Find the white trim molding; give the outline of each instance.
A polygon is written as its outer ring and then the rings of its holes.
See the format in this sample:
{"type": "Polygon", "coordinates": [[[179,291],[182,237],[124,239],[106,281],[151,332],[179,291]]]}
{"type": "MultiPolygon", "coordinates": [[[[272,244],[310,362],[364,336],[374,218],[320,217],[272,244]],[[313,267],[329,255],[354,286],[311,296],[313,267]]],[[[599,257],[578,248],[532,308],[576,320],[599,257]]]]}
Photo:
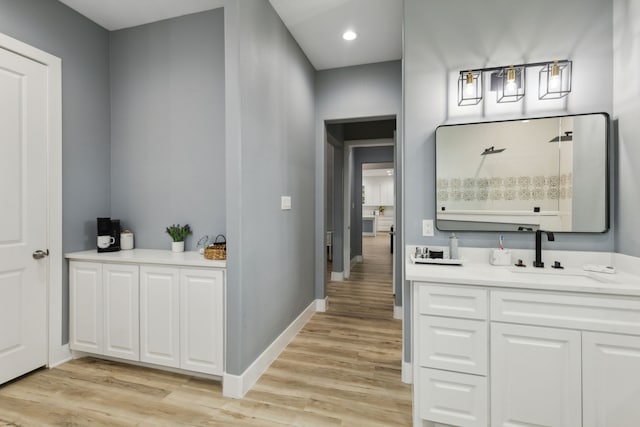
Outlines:
{"type": "Polygon", "coordinates": [[[324,297],[326,298],[320,299],[316,299],[316,312],[326,312],[328,308],[328,296],[324,297]]]}
{"type": "Polygon", "coordinates": [[[352,268],[355,264],[359,263],[362,263],[363,261],[363,256],[361,255],[355,255],[351,260],[351,264],[352,268]]]}
{"type": "Polygon", "coordinates": [[[403,307],[394,305],[393,319],[402,320],[403,318],[403,307]]]}
{"type": "Polygon", "coordinates": [[[47,235],[49,255],[48,260],[48,278],[47,289],[48,311],[48,366],[52,367],[69,360],[71,356],[68,345],[62,345],[62,267],[63,263],[62,244],[62,80],[61,59],[43,51],[4,34],[0,33],[0,47],[40,63],[47,67],[47,169],[48,185],[47,189],[48,231],[47,235]]]}
{"type": "Polygon", "coordinates": [[[401,369],[401,381],[406,384],[411,384],[413,383],[412,364],[403,360],[402,362],[401,369]]]}
{"type": "Polygon", "coordinates": [[[330,279],[332,282],[339,281],[344,281],[344,271],[336,272],[332,271],[331,274],[330,279]]]}
{"type": "Polygon", "coordinates": [[[223,374],[223,396],[240,399],[250,390],[260,377],[277,358],[280,354],[297,334],[311,318],[317,310],[320,300],[314,300],[267,348],[241,375],[223,374]]]}

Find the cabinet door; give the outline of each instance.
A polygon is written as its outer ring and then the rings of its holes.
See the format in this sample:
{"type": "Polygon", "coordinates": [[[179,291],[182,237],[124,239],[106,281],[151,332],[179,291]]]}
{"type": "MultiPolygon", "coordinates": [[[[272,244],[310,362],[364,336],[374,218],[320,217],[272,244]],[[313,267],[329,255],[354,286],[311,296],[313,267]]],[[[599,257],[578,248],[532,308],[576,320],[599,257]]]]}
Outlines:
{"type": "Polygon", "coordinates": [[[139,360],[139,280],[138,265],[103,264],[104,310],[104,350],[103,354],[129,360],[139,360]]]}
{"type": "Polygon", "coordinates": [[[390,206],[394,206],[394,185],[393,178],[389,177],[382,182],[380,188],[380,199],[381,205],[390,206]]]}
{"type": "Polygon", "coordinates": [[[206,269],[180,269],[180,367],[184,369],[218,375],[223,374],[224,315],[224,277],[222,271],[206,269]]]}
{"type": "Polygon", "coordinates": [[[640,337],[611,334],[583,332],[583,387],[584,427],[601,427],[640,426],[640,337]]]}
{"type": "Polygon", "coordinates": [[[582,422],[581,417],[581,336],[579,331],[574,331],[540,327],[492,323],[491,328],[491,409],[493,427],[535,426],[540,427],[580,427],[582,422]]]}
{"type": "Polygon", "coordinates": [[[175,367],[180,366],[179,350],[180,346],[179,333],[179,269],[170,267],[140,266],[140,361],[175,367]]]}
{"type": "Polygon", "coordinates": [[[103,353],[103,297],[102,264],[98,263],[70,261],[69,266],[69,291],[70,337],[69,341],[71,350],[82,351],[99,354],[103,353]]]}

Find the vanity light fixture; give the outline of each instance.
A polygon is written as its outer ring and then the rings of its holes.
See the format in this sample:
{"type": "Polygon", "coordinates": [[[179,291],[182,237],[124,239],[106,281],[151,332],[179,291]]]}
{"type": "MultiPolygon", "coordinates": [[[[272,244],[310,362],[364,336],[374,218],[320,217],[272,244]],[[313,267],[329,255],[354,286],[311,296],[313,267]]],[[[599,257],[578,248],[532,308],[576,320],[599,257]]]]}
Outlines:
{"type": "Polygon", "coordinates": [[[358,35],[355,31],[351,30],[348,30],[343,33],[342,38],[347,41],[351,41],[356,39],[358,36],[358,35]]]}
{"type": "Polygon", "coordinates": [[[551,63],[546,64],[539,72],[539,99],[558,99],[567,96],[571,91],[571,85],[572,61],[560,61],[556,60],[551,63]]]}
{"type": "Polygon", "coordinates": [[[516,102],[520,100],[524,97],[525,93],[524,83],[525,79],[525,67],[512,65],[492,74],[492,81],[495,77],[498,81],[496,91],[498,103],[516,102]]]}
{"type": "Polygon", "coordinates": [[[482,78],[483,74],[482,71],[476,71],[471,70],[467,71],[461,71],[458,81],[458,105],[477,105],[482,99],[483,94],[482,85],[482,78]]]}
{"type": "Polygon", "coordinates": [[[485,73],[489,73],[490,77],[489,91],[496,91],[496,98],[498,103],[518,102],[525,97],[525,74],[527,68],[536,67],[542,67],[539,72],[539,99],[557,99],[568,95],[571,91],[571,78],[572,60],[556,60],[555,61],[541,62],[477,69],[461,70],[458,80],[458,106],[476,105],[482,100],[483,96],[482,80],[485,73]]]}

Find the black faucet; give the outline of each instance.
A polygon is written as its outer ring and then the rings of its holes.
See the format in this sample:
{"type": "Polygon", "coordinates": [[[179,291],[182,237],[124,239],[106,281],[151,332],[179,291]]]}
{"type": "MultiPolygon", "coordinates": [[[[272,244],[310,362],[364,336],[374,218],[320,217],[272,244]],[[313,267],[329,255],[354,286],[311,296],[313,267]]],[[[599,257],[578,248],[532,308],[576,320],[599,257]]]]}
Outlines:
{"type": "Polygon", "coordinates": [[[554,241],[555,239],[553,232],[544,231],[539,229],[535,233],[535,260],[533,264],[534,267],[543,268],[544,264],[542,261],[542,233],[546,233],[548,241],[554,241]]]}

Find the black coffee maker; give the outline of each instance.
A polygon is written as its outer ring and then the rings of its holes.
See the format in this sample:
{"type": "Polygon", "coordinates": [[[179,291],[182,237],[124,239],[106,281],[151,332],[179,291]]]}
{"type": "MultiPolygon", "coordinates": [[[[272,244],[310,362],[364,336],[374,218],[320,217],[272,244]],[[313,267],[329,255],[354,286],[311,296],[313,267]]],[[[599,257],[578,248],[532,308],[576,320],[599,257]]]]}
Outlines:
{"type": "Polygon", "coordinates": [[[113,252],[121,250],[120,243],[120,235],[121,233],[120,220],[108,218],[97,218],[97,252],[113,252]]]}

